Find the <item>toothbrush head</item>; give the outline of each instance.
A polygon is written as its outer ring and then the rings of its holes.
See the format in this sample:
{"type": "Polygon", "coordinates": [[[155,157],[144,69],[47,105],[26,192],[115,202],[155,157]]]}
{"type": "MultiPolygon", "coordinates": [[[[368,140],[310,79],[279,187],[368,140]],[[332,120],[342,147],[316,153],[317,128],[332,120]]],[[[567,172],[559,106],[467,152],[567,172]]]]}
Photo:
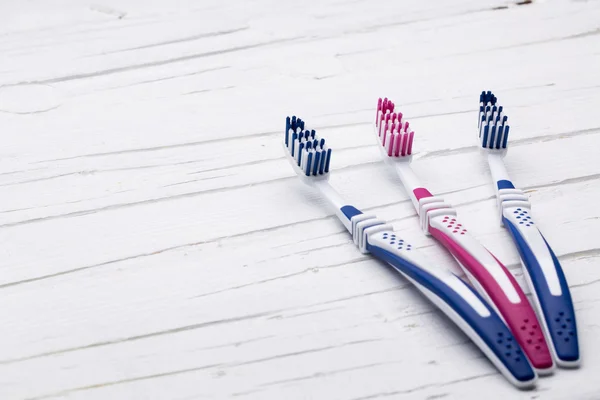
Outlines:
{"type": "Polygon", "coordinates": [[[287,159],[292,165],[298,175],[305,178],[316,179],[320,178],[327,179],[328,175],[332,150],[327,147],[324,138],[320,138],[316,135],[316,131],[305,129],[305,122],[301,119],[294,116],[286,118],[286,129],[284,139],[284,145],[287,159]]]}
{"type": "Polygon", "coordinates": [[[496,96],[490,91],[483,91],[480,96],[479,113],[478,121],[479,141],[481,147],[489,150],[502,151],[506,150],[509,131],[509,126],[507,122],[508,117],[503,113],[503,107],[498,104],[496,96]]]}
{"type": "Polygon", "coordinates": [[[383,153],[389,157],[398,159],[409,158],[412,154],[412,147],[414,135],[414,131],[409,127],[409,122],[403,119],[403,114],[394,110],[395,106],[393,102],[386,98],[383,99],[379,98],[377,108],[375,124],[375,132],[383,149],[383,153]]]}

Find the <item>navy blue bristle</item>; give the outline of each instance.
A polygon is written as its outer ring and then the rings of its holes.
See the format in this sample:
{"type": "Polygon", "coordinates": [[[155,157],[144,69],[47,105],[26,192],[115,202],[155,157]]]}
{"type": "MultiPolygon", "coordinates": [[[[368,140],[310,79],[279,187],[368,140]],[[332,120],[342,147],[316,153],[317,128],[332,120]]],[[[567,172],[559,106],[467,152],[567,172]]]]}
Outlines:
{"type": "Polygon", "coordinates": [[[483,136],[482,145],[484,147],[486,147],[488,137],[488,133],[489,127],[490,126],[486,125],[484,127],[484,132],[483,136]]]}
{"type": "Polygon", "coordinates": [[[504,136],[502,146],[502,148],[506,148],[507,147],[507,143],[509,131],[509,127],[510,126],[506,125],[504,131],[504,136]]]}
{"type": "Polygon", "coordinates": [[[327,154],[324,150],[320,152],[321,154],[321,158],[319,168],[319,174],[323,174],[324,173],[325,163],[327,155],[327,154]]]}
{"type": "Polygon", "coordinates": [[[318,168],[319,170],[321,152],[317,151],[315,154],[313,172],[312,170],[312,174],[316,176],[318,173],[318,168]]]}
{"type": "Polygon", "coordinates": [[[291,123],[291,122],[289,115],[286,119],[285,139],[286,148],[288,145],[288,135],[291,123]]]}
{"type": "Polygon", "coordinates": [[[501,144],[502,138],[504,137],[503,132],[504,134],[504,126],[499,124],[497,129],[498,131],[498,136],[496,146],[498,149],[501,144]]]}
{"type": "Polygon", "coordinates": [[[310,152],[308,154],[306,165],[306,170],[305,172],[307,176],[310,176],[312,162],[313,154],[314,153],[310,152]]]}
{"type": "Polygon", "coordinates": [[[498,133],[496,142],[495,147],[497,149],[499,149],[501,145],[502,137],[502,126],[498,127],[498,133]]]}
{"type": "Polygon", "coordinates": [[[292,155],[296,154],[294,152],[295,144],[298,138],[298,134],[294,132],[292,135],[292,143],[291,150],[290,154],[292,155]]]}
{"type": "Polygon", "coordinates": [[[327,154],[325,165],[325,173],[328,173],[329,171],[330,161],[331,157],[332,149],[328,149],[327,154]]]}
{"type": "Polygon", "coordinates": [[[320,147],[322,150],[325,144],[325,139],[321,139],[320,143],[320,147]]]}
{"type": "Polygon", "coordinates": [[[496,126],[492,126],[491,129],[490,139],[488,148],[493,148],[494,146],[494,142],[496,131],[496,126]]]}
{"type": "Polygon", "coordinates": [[[300,120],[300,121],[299,125],[300,129],[304,129],[304,125],[305,125],[304,121],[300,120]]]}
{"type": "Polygon", "coordinates": [[[297,165],[300,166],[301,164],[302,151],[304,148],[304,143],[300,143],[299,146],[299,150],[297,160],[297,165]]]}

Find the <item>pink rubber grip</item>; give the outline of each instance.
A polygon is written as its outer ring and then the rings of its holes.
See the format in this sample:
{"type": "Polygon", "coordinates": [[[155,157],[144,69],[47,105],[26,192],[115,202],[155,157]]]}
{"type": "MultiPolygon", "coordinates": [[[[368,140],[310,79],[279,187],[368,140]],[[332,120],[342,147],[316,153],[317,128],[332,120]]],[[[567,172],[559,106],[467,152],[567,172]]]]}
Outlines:
{"type": "Polygon", "coordinates": [[[479,283],[484,289],[497,308],[518,342],[525,352],[533,367],[542,370],[550,369],[553,365],[553,360],[534,311],[525,295],[511,273],[494,257],[519,296],[520,302],[516,304],[509,300],[500,286],[482,264],[465,249],[440,230],[430,226],[429,231],[437,240],[441,242],[462,265],[479,283]]]}

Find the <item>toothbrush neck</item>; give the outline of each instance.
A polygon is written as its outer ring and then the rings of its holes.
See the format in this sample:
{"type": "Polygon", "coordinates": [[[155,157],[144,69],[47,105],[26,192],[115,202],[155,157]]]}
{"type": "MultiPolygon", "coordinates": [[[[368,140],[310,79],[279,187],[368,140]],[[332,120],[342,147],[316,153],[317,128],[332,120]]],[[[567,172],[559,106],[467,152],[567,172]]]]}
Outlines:
{"type": "MultiPolygon", "coordinates": [[[[327,201],[330,207],[335,211],[336,215],[344,225],[348,231],[352,232],[352,225],[350,219],[352,215],[347,215],[347,211],[345,212],[343,211],[348,209],[348,205],[336,190],[331,186],[327,180],[318,180],[314,183],[314,187],[316,187],[327,201]]],[[[361,212],[351,207],[359,213],[361,212]]]]}
{"type": "Polygon", "coordinates": [[[398,174],[404,186],[410,197],[417,212],[419,212],[419,200],[424,197],[432,197],[431,193],[426,189],[422,187],[418,178],[410,166],[410,162],[396,162],[395,165],[398,174]]]}
{"type": "Polygon", "coordinates": [[[494,152],[488,152],[488,161],[493,180],[495,183],[497,192],[499,189],[514,188],[504,164],[502,154],[494,152]]]}

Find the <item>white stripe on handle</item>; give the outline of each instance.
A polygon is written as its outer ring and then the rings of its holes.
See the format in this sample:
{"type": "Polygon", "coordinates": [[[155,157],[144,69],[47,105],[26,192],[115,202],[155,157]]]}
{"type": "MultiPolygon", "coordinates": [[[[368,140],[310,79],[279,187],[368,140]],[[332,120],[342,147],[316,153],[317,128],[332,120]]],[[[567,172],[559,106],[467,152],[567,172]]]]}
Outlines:
{"type": "Polygon", "coordinates": [[[436,267],[420,258],[414,251],[410,245],[390,230],[383,230],[368,235],[368,248],[371,254],[388,263],[407,278],[442,311],[475,343],[510,382],[519,388],[532,387],[537,377],[523,351],[501,319],[468,285],[447,270],[436,267]]]}

